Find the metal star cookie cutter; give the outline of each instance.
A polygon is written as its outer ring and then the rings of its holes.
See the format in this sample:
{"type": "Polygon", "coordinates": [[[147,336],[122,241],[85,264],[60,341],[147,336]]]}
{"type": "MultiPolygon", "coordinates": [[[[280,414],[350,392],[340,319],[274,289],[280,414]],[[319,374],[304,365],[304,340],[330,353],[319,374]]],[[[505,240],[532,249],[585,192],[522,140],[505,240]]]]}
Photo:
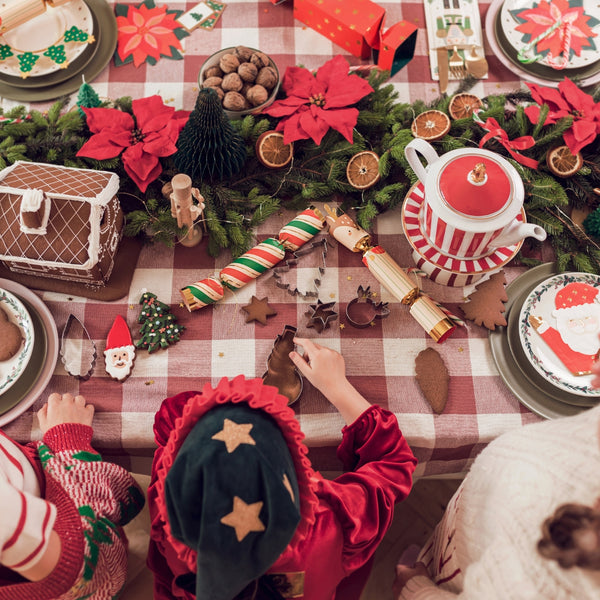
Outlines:
{"type": "Polygon", "coordinates": [[[324,329],[328,328],[330,322],[338,317],[338,313],[332,310],[332,308],[335,304],[335,302],[324,303],[318,299],[316,304],[310,305],[311,310],[304,313],[310,317],[306,328],[314,328],[320,334],[324,329]]]}
{"type": "Polygon", "coordinates": [[[326,260],[328,244],[327,238],[323,237],[322,238],[300,248],[293,253],[293,258],[288,259],[283,266],[276,267],[272,269],[276,286],[287,291],[291,296],[299,296],[304,299],[311,298],[318,298],[319,290],[321,283],[321,278],[324,274],[326,270],[326,260]],[[313,279],[315,290],[302,292],[298,287],[292,289],[289,283],[282,281],[282,274],[288,272],[297,265],[301,257],[311,253],[321,246],[321,260],[318,269],[319,276],[313,279]]]}
{"type": "Polygon", "coordinates": [[[346,316],[350,324],[357,328],[365,328],[374,324],[374,320],[378,318],[381,319],[389,316],[390,310],[387,303],[377,303],[372,300],[373,294],[370,290],[370,286],[363,288],[361,284],[357,290],[357,297],[349,302],[346,308],[346,316]]]}
{"type": "Polygon", "coordinates": [[[74,314],[69,314],[61,335],[60,357],[67,373],[83,381],[89,380],[94,368],[97,356],[97,351],[96,346],[82,322],[74,314]],[[73,338],[68,337],[72,327],[77,326],[81,329],[81,335],[73,338]]]}

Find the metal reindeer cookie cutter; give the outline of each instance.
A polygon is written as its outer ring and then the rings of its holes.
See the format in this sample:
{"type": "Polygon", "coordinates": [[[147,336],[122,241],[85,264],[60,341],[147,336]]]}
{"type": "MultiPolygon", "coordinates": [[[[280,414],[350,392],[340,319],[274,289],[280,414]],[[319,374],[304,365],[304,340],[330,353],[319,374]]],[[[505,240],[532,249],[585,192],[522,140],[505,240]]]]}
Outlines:
{"type": "Polygon", "coordinates": [[[387,303],[377,303],[372,300],[373,294],[370,290],[370,286],[363,288],[361,284],[357,290],[357,297],[350,301],[346,308],[346,316],[350,324],[357,328],[365,328],[373,325],[376,318],[382,319],[390,315],[390,310],[387,303]]]}

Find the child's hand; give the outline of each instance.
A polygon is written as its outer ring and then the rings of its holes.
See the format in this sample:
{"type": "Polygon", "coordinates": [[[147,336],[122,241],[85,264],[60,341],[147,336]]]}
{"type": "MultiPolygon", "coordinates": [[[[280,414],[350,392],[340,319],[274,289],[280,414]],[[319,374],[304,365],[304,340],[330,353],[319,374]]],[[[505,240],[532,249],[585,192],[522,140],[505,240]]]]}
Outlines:
{"type": "Polygon", "coordinates": [[[364,411],[370,407],[370,403],[351,385],[346,376],[344,359],[341,354],[334,350],[322,346],[304,338],[295,338],[294,342],[304,348],[304,357],[294,351],[290,352],[290,358],[300,373],[310,381],[327,399],[330,403],[336,407],[348,425],[358,418],[364,411]]]}
{"type": "Polygon", "coordinates": [[[92,426],[94,411],[94,406],[86,403],[85,397],[79,395],[75,398],[70,394],[62,394],[54,393],[50,395],[47,403],[37,412],[40,428],[43,434],[56,425],[68,423],[77,423],[92,426]]]}
{"type": "Polygon", "coordinates": [[[304,357],[296,352],[291,352],[289,356],[292,361],[300,373],[305,377],[328,398],[332,395],[330,391],[335,391],[345,379],[345,362],[341,354],[336,351],[326,347],[321,346],[305,338],[295,338],[294,342],[304,348],[304,357]]]}

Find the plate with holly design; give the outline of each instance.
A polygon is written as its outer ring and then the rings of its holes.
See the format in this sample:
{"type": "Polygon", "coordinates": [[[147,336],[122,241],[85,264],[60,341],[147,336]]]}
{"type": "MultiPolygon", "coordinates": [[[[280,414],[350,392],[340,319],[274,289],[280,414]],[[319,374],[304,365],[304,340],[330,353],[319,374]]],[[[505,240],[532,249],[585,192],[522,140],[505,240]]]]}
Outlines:
{"type": "Polygon", "coordinates": [[[84,0],[72,0],[66,4],[56,7],[46,5],[46,11],[0,36],[0,74],[23,78],[43,76],[66,68],[95,43],[94,22],[90,9],[84,0]]]}

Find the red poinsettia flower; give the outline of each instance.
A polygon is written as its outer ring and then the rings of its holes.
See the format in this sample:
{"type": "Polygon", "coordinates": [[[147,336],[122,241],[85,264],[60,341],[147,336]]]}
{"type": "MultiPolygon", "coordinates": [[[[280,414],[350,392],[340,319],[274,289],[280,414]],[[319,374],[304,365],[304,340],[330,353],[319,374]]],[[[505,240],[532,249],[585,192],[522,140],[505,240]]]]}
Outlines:
{"type": "Polygon", "coordinates": [[[276,129],[283,132],[285,144],[301,139],[311,138],[318,145],[330,127],[337,130],[352,144],[353,140],[352,132],[358,117],[358,108],[347,108],[374,90],[366,80],[356,75],[349,75],[349,63],[340,54],[327,62],[317,70],[316,75],[302,67],[287,67],[281,86],[288,97],[275,102],[262,112],[274,117],[281,117],[276,129]]]}
{"type": "Polygon", "coordinates": [[[161,96],[155,95],[151,97],[133,100],[132,107],[135,119],[128,113],[117,109],[97,108],[83,108],[87,118],[87,125],[93,134],[76,155],[102,160],[116,157],[124,150],[122,160],[125,170],[141,191],[145,192],[149,184],[161,174],[162,168],[159,158],[173,155],[177,150],[176,143],[180,132],[189,117],[189,111],[177,111],[172,107],[164,105],[161,96]]]}
{"type": "Polygon", "coordinates": [[[548,51],[556,58],[561,52],[564,39],[563,27],[569,27],[570,35],[570,48],[580,57],[582,48],[592,46],[590,39],[597,36],[587,24],[590,17],[584,14],[583,6],[570,6],[569,0],[553,0],[549,2],[541,0],[536,7],[521,11],[516,15],[520,19],[524,19],[525,23],[518,25],[516,30],[529,35],[531,40],[535,39],[546,32],[559,21],[563,24],[538,42],[536,46],[538,52],[548,51]]]}
{"type": "Polygon", "coordinates": [[[167,6],[149,8],[143,4],[138,8],[130,6],[126,17],[121,15],[116,18],[118,27],[118,54],[122,61],[133,55],[134,66],[137,67],[145,61],[149,55],[157,61],[161,55],[171,56],[171,47],[181,50],[182,46],[173,31],[181,26],[175,20],[175,13],[167,14],[167,6]]]}
{"type": "MultiPolygon", "coordinates": [[[[563,117],[572,116],[574,120],[572,127],[563,133],[563,138],[571,153],[575,154],[592,142],[600,132],[600,103],[596,104],[591,96],[585,93],[570,80],[566,78],[558,84],[558,89],[539,86],[535,84],[527,84],[531,92],[533,100],[539,104],[547,104],[550,110],[543,125],[554,124],[563,117]]],[[[538,123],[540,112],[540,106],[530,106],[524,110],[532,123],[538,123]]]]}

